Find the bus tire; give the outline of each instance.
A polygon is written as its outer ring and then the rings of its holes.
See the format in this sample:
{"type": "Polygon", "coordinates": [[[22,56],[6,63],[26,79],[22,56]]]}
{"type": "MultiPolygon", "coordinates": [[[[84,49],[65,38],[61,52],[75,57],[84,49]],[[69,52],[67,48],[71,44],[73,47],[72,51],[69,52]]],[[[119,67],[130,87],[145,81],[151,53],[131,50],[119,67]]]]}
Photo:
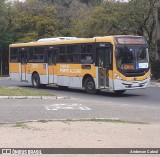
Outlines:
{"type": "Polygon", "coordinates": [[[117,95],[120,95],[124,93],[126,90],[117,90],[113,92],[117,95]]]}
{"type": "Polygon", "coordinates": [[[32,76],[32,84],[34,88],[39,88],[40,86],[40,78],[38,73],[34,73],[32,76]]]}
{"type": "Polygon", "coordinates": [[[89,77],[85,80],[84,85],[86,93],[91,94],[96,94],[97,92],[96,88],[95,87],[95,83],[93,78],[91,77],[89,77]]]}

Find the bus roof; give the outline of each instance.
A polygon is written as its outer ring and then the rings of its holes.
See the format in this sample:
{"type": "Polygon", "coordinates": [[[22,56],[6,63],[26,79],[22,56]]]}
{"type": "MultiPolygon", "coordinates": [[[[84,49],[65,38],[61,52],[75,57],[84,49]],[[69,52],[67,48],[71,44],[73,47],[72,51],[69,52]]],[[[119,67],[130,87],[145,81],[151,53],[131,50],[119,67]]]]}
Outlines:
{"type": "Polygon", "coordinates": [[[51,38],[49,39],[41,39],[38,41],[26,43],[21,43],[11,44],[10,47],[25,47],[40,46],[55,45],[71,44],[84,43],[88,43],[95,42],[95,39],[93,38],[82,38],[84,39],[80,38],[68,40],[50,40],[51,38]]]}
{"type": "Polygon", "coordinates": [[[116,42],[114,39],[116,38],[114,37],[139,37],[141,36],[125,35],[115,35],[113,36],[104,36],[89,38],[85,38],[69,37],[64,37],[48,38],[40,39],[37,41],[25,43],[20,43],[12,44],[8,47],[25,47],[40,46],[57,45],[74,44],[86,43],[101,42],[111,42],[113,45],[115,41],[116,42]]]}

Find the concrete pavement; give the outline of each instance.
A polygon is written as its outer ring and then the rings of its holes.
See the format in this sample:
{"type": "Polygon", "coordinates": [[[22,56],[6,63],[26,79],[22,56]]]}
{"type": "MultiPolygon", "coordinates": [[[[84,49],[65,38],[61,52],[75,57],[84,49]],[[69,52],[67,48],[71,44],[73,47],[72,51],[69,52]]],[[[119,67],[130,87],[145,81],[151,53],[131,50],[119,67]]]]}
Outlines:
{"type": "Polygon", "coordinates": [[[114,102],[95,100],[84,100],[76,98],[69,99],[13,99],[15,100],[9,99],[0,99],[0,123],[14,123],[18,121],[27,121],[50,120],[70,120],[74,119],[78,120],[99,119],[106,119],[128,121],[135,122],[156,123],[160,123],[160,107],[144,106],[132,105],[114,102]]]}
{"type": "MultiPolygon", "coordinates": [[[[71,99],[21,99],[0,99],[0,123],[13,123],[11,124],[0,124],[0,130],[1,134],[0,147],[3,148],[159,148],[160,138],[159,134],[160,130],[160,108],[152,107],[121,104],[118,100],[118,104],[114,99],[115,105],[109,101],[103,101],[101,98],[96,101],[94,99],[88,100],[84,100],[80,98],[76,98],[72,97],[71,99]],[[67,121],[67,119],[76,119],[78,120],[87,119],[91,120],[79,121],[67,121]],[[151,124],[143,124],[129,123],[132,122],[148,122],[151,124]],[[22,123],[26,121],[35,121],[31,123],[22,123]],[[47,120],[55,120],[57,121],[47,122],[47,120]],[[94,120],[95,118],[99,118],[98,120],[94,120]],[[17,123],[17,121],[21,121],[21,123],[17,123]],[[122,121],[131,121],[129,122],[124,122],[122,121]]],[[[82,156],[85,157],[93,156],[97,157],[114,157],[135,156],[135,154],[131,155],[129,154],[125,155],[121,155],[117,153],[113,154],[96,155],[90,154],[82,156]]],[[[69,154],[63,155],[56,155],[41,155],[42,156],[68,157],[70,156],[79,157],[83,155],[70,155],[69,154]]],[[[139,154],[138,157],[145,157],[151,156],[158,157],[160,154],[139,154]]],[[[159,87],[160,83],[152,80],[151,85],[153,87],[159,87]]],[[[0,80],[10,79],[8,78],[0,78],[0,80]]],[[[35,157],[40,155],[30,155],[35,157]]]]}
{"type": "MultiPolygon", "coordinates": [[[[148,150],[152,150],[152,148],[159,148],[160,138],[159,134],[160,130],[160,124],[136,124],[109,122],[79,121],[75,122],[69,121],[65,121],[57,122],[59,121],[49,122],[45,122],[41,121],[41,122],[20,123],[4,125],[0,127],[1,138],[0,143],[0,148],[46,148],[134,148],[132,149],[141,148],[148,148],[148,150]]],[[[1,155],[4,156],[16,156],[14,157],[20,156],[39,157],[41,156],[48,157],[106,157],[158,157],[160,154],[125,154],[117,154],[121,152],[115,152],[115,154],[86,154],[80,155],[72,154],[66,154],[36,155],[27,154],[25,155],[21,154],[13,155],[1,155]]]]}
{"type": "Polygon", "coordinates": [[[151,87],[160,87],[160,80],[151,80],[151,87]]]}
{"type": "MultiPolygon", "coordinates": [[[[46,119],[52,119],[50,120],[57,119],[59,120],[64,119],[93,119],[97,118],[108,119],[116,119],[125,121],[148,122],[160,122],[160,114],[159,99],[159,95],[155,96],[155,92],[157,93],[158,89],[154,88],[150,89],[143,90],[145,93],[138,95],[135,91],[136,95],[133,94],[129,95],[125,95],[119,98],[115,98],[114,96],[107,95],[107,98],[103,93],[100,95],[89,95],[81,93],[77,93],[76,96],[66,91],[67,95],[71,96],[71,99],[63,99],[69,97],[64,95],[63,93],[63,97],[56,96],[57,100],[52,98],[46,98],[42,99],[42,97],[36,97],[32,99],[29,96],[29,99],[24,99],[24,97],[11,97],[11,99],[2,96],[0,100],[0,122],[5,122],[28,121],[46,119]],[[147,93],[152,89],[156,89],[152,95],[147,93]],[[155,103],[153,106],[153,101],[155,103]]],[[[156,81],[152,81],[151,84],[152,87],[160,87],[160,82],[156,81]]],[[[53,90],[52,89],[48,92],[54,92],[55,95],[61,95],[64,91],[53,90]]],[[[7,78],[1,77],[1,79],[9,79],[7,76],[7,78]]],[[[13,85],[15,83],[11,81],[13,85]]]]}

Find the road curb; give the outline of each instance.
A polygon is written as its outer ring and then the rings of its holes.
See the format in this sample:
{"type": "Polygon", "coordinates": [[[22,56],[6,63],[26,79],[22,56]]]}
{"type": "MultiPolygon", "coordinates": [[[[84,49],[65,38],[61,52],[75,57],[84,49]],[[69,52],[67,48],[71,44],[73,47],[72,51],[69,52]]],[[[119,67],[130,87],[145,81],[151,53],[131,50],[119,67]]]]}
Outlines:
{"type": "Polygon", "coordinates": [[[11,80],[11,78],[9,77],[0,77],[0,80],[11,80]]]}
{"type": "Polygon", "coordinates": [[[152,87],[160,87],[160,82],[151,82],[150,85],[152,87]]]}
{"type": "Polygon", "coordinates": [[[55,96],[0,96],[0,99],[45,99],[49,100],[56,99],[70,99],[70,97],[55,96]]]}

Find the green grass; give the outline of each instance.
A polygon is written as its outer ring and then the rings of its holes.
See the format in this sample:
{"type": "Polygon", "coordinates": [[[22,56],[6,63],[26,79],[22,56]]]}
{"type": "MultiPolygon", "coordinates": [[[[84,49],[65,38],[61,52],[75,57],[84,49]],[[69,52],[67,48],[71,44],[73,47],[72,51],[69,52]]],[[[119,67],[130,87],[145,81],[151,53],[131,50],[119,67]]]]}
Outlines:
{"type": "Polygon", "coordinates": [[[26,129],[30,129],[29,128],[25,123],[21,122],[17,122],[14,126],[14,127],[26,129]]]}
{"type": "Polygon", "coordinates": [[[33,127],[29,127],[26,122],[18,122],[14,125],[13,126],[13,127],[23,129],[27,129],[35,131],[41,130],[33,127]]]}
{"type": "Polygon", "coordinates": [[[45,123],[50,122],[50,120],[39,120],[36,122],[45,123]]]}
{"type": "Polygon", "coordinates": [[[38,90],[32,89],[27,89],[19,87],[10,87],[2,86],[4,87],[0,87],[0,96],[52,96],[54,95],[46,91],[42,91],[37,89],[38,90]]]}
{"type": "Polygon", "coordinates": [[[89,119],[75,120],[77,119],[73,120],[71,119],[67,119],[65,120],[38,120],[37,122],[45,123],[50,122],[61,122],[65,123],[74,122],[96,122],[100,123],[98,122],[111,123],[119,123],[134,124],[150,124],[146,122],[141,122],[127,121],[120,120],[108,119],[89,119]]]}
{"type": "Polygon", "coordinates": [[[97,122],[105,122],[118,123],[122,123],[135,124],[148,124],[150,123],[141,122],[127,121],[120,120],[108,119],[92,119],[88,121],[97,122]]]}

